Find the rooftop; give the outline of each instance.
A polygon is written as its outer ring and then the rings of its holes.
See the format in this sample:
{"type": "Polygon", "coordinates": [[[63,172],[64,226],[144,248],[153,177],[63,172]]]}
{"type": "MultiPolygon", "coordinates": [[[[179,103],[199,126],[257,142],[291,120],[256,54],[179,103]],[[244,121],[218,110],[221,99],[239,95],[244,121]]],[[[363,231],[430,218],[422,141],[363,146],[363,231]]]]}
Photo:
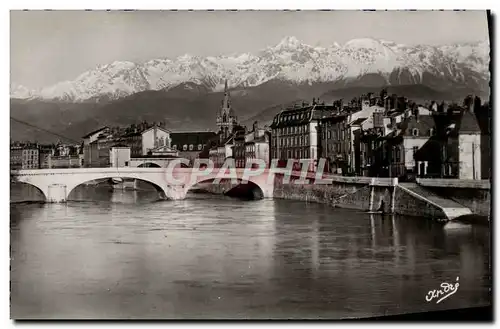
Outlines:
{"type": "Polygon", "coordinates": [[[108,125],[93,131],[82,137],[83,138],[87,138],[91,136],[104,130],[109,129],[108,125]]]}

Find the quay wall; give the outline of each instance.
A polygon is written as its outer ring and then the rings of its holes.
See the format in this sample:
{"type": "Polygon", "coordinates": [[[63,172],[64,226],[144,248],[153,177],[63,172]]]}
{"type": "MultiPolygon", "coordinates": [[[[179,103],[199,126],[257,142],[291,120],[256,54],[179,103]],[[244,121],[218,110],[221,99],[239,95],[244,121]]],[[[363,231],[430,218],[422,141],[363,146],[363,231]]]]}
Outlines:
{"type": "Polygon", "coordinates": [[[383,204],[385,212],[391,212],[392,198],[394,187],[394,181],[391,179],[376,179],[375,186],[372,177],[331,177],[332,182],[329,184],[315,184],[301,185],[295,184],[295,180],[291,179],[289,183],[284,183],[282,176],[278,175],[275,177],[273,196],[274,198],[327,204],[335,207],[368,211],[377,211],[383,204]]]}
{"type": "Polygon", "coordinates": [[[399,186],[396,186],[394,200],[394,213],[401,215],[414,216],[433,218],[442,219],[446,219],[446,215],[442,209],[438,206],[422,198],[408,190],[404,189],[399,186]]]}
{"type": "Polygon", "coordinates": [[[489,216],[491,211],[491,185],[489,180],[469,180],[447,179],[417,179],[417,183],[422,186],[438,195],[448,198],[470,209],[475,214],[485,216],[489,216]]]}

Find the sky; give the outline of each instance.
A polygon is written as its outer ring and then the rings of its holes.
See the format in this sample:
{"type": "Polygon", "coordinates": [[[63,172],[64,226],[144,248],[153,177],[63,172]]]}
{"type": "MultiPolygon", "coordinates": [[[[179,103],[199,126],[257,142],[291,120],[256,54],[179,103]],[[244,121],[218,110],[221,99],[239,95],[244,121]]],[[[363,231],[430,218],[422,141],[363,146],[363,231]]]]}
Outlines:
{"type": "Polygon", "coordinates": [[[35,89],[49,86],[58,82],[73,79],[82,73],[99,65],[125,60],[141,63],[154,58],[173,58],[188,53],[193,55],[204,56],[247,52],[254,53],[266,47],[277,45],[285,36],[294,36],[304,43],[314,46],[327,46],[336,42],[342,44],[354,38],[372,37],[407,44],[425,44],[436,45],[463,42],[483,41],[488,39],[486,11],[239,11],[178,11],[10,11],[11,37],[10,43],[11,71],[11,82],[35,89]]]}

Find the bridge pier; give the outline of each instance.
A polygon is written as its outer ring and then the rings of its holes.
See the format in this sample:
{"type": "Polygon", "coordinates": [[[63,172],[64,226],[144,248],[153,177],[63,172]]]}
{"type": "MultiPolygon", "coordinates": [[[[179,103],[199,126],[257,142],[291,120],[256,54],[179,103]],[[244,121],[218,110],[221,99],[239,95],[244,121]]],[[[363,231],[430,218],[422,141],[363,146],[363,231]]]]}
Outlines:
{"type": "Polygon", "coordinates": [[[46,197],[47,202],[52,203],[59,203],[66,202],[67,196],[67,186],[63,184],[53,184],[48,186],[48,189],[46,197]]]}
{"type": "Polygon", "coordinates": [[[176,186],[166,186],[164,189],[167,198],[171,200],[184,200],[187,194],[187,191],[184,185],[178,185],[176,186]]]}

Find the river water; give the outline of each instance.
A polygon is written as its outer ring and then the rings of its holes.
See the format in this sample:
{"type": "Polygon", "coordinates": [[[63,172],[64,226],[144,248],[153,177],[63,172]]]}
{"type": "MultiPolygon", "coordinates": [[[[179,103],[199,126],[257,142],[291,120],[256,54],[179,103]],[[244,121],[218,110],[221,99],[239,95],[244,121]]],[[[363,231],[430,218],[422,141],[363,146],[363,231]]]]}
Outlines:
{"type": "MultiPolygon", "coordinates": [[[[443,224],[420,218],[372,215],[356,211],[336,209],[324,205],[282,200],[243,201],[219,196],[192,194],[182,201],[158,201],[155,191],[126,191],[95,187],[80,187],[73,191],[67,204],[12,203],[11,210],[11,317],[18,319],[126,318],[147,319],[297,319],[366,317],[489,305],[491,301],[490,241],[488,228],[472,226],[447,230],[443,224]],[[458,276],[460,285],[456,293],[436,305],[436,299],[428,303],[425,298],[429,290],[439,289],[442,282],[455,283],[458,276]]],[[[37,191],[25,187],[11,189],[11,201],[41,199],[37,191]]]]}

